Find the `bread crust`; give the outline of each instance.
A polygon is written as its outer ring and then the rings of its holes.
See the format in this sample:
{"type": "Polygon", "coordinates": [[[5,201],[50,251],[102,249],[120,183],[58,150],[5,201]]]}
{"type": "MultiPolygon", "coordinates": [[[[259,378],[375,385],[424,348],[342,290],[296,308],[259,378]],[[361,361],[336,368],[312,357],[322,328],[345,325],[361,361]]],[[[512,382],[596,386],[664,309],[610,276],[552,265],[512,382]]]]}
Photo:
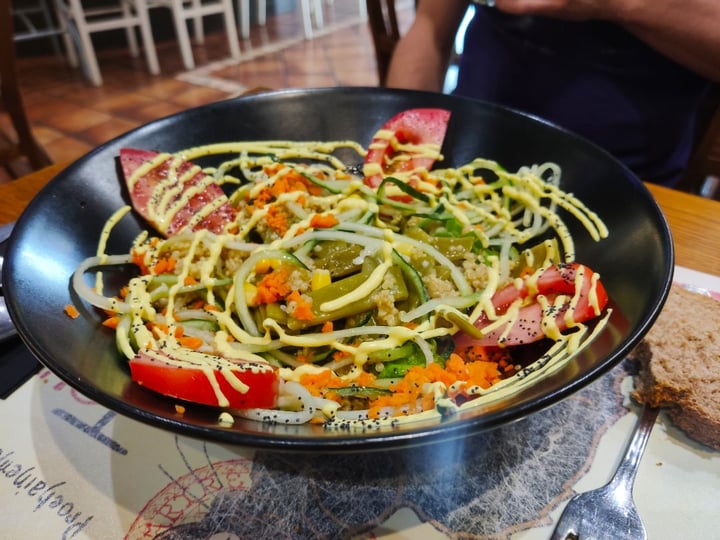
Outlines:
{"type": "Polygon", "coordinates": [[[691,438],[716,450],[720,450],[720,302],[708,296],[692,292],[673,283],[666,303],[656,322],[638,346],[631,352],[630,357],[639,363],[639,373],[634,377],[635,389],[631,396],[639,402],[666,408],[671,421],[691,438]]]}

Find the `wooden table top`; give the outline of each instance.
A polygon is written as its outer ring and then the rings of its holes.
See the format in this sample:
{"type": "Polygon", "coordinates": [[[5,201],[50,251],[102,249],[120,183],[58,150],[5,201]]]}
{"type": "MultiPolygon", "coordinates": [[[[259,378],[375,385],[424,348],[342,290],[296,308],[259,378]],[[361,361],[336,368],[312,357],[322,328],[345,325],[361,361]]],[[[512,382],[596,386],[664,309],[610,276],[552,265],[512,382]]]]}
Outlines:
{"type": "MultiPolygon", "coordinates": [[[[667,218],[675,244],[676,264],[699,271],[720,276],[720,202],[707,199],[652,184],[646,184],[667,218]]],[[[64,168],[64,164],[57,164],[41,170],[20,179],[0,185],[0,225],[16,220],[30,201],[48,181],[64,168]]]]}

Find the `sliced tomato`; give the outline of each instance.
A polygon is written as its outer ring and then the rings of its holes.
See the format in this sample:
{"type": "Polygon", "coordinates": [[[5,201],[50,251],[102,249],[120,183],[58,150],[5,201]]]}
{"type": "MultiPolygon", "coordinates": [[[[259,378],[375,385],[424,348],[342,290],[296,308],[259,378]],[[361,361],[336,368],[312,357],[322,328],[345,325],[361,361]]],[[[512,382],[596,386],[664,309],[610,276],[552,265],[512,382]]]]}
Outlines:
{"type": "MultiPolygon", "coordinates": [[[[576,263],[552,265],[543,272],[534,283],[528,279],[523,280],[520,287],[510,284],[494,294],[492,301],[497,314],[505,314],[510,306],[521,297],[526,303],[511,322],[512,326],[508,332],[506,324],[486,333],[480,340],[463,332],[455,336],[456,347],[464,348],[472,344],[487,346],[512,346],[525,344],[537,341],[546,337],[546,331],[543,327],[544,308],[536,296],[543,295],[547,300],[548,308],[553,310],[555,324],[561,333],[574,324],[584,322],[596,318],[608,303],[608,295],[600,280],[594,278],[595,273],[589,267],[576,263]],[[576,303],[571,305],[576,292],[576,278],[580,272],[582,277],[576,303]],[[553,305],[560,294],[567,298],[558,308],[553,305]]],[[[474,325],[481,330],[493,323],[484,315],[474,325]]]]}
{"type": "Polygon", "coordinates": [[[189,161],[178,161],[176,157],[169,154],[162,154],[166,157],[154,167],[134,180],[133,175],[137,169],[160,156],[158,152],[123,147],[120,152],[120,160],[124,177],[129,189],[132,204],[136,211],[165,236],[172,236],[189,226],[193,218],[211,204],[215,208],[200,221],[192,225],[192,230],[206,229],[217,234],[222,233],[226,225],[235,221],[236,211],[229,203],[221,187],[216,182],[209,182],[207,175],[198,168],[195,173],[186,178],[183,176],[195,166],[189,161]],[[193,195],[183,204],[178,207],[173,204],[180,200],[184,192],[201,182],[207,184],[205,188],[193,195]],[[157,205],[164,199],[163,194],[171,193],[171,189],[173,193],[169,207],[174,209],[164,216],[157,205]]]}
{"type": "Polygon", "coordinates": [[[429,170],[433,165],[436,158],[427,156],[415,156],[409,159],[398,159],[398,153],[393,149],[392,142],[393,136],[400,144],[434,144],[441,148],[445,136],[450,115],[450,111],[442,109],[430,108],[418,108],[404,111],[396,115],[386,122],[373,138],[369,146],[365,161],[364,171],[366,184],[372,187],[378,187],[382,181],[383,177],[396,172],[412,170],[416,168],[423,167],[429,170]]]}
{"type": "Polygon", "coordinates": [[[202,366],[186,363],[179,367],[179,363],[168,355],[140,350],[129,362],[132,380],[144,387],[164,395],[189,402],[234,409],[261,408],[274,408],[277,404],[279,381],[277,371],[267,364],[251,362],[241,362],[228,369],[222,359],[218,359],[223,365],[223,370],[216,367],[205,370],[202,366]],[[238,385],[230,375],[225,375],[229,370],[242,384],[238,385]],[[213,385],[213,381],[217,386],[217,392],[213,385]],[[228,402],[222,403],[223,398],[228,402]]]}

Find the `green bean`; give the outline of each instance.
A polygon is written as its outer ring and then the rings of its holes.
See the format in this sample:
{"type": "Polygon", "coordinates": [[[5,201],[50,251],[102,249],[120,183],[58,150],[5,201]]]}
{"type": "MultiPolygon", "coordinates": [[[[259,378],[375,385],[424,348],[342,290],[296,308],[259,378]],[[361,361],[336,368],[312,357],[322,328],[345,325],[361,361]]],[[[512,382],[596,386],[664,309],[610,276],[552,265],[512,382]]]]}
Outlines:
{"type": "Polygon", "coordinates": [[[475,237],[470,235],[462,236],[443,236],[431,235],[422,228],[418,226],[408,226],[404,232],[405,235],[433,246],[450,260],[454,262],[464,259],[466,254],[473,251],[475,243],[475,237]]]}
{"type": "Polygon", "coordinates": [[[381,379],[394,378],[402,378],[413,366],[424,366],[426,362],[425,357],[415,343],[410,341],[397,348],[371,353],[368,357],[368,362],[376,365],[380,369],[376,371],[377,377],[381,379]]]}
{"type": "MultiPolygon", "coordinates": [[[[292,317],[288,317],[287,325],[290,330],[299,330],[311,326],[317,325],[327,321],[334,321],[373,310],[376,306],[374,295],[380,288],[374,290],[360,301],[348,304],[339,309],[329,312],[321,312],[318,307],[327,302],[335,300],[361,287],[367,280],[372,270],[365,270],[361,272],[344,278],[307,294],[311,298],[314,318],[310,320],[300,320],[292,317]]],[[[401,269],[392,266],[388,271],[394,279],[395,287],[391,292],[395,302],[404,300],[408,298],[408,290],[401,269]]]]}
{"type": "Polygon", "coordinates": [[[346,387],[328,387],[328,389],[334,392],[339,396],[345,398],[356,398],[371,399],[386,395],[390,395],[393,393],[389,389],[361,386],[348,386],[346,387]]]}
{"type": "Polygon", "coordinates": [[[360,269],[361,265],[357,260],[363,250],[362,246],[339,241],[326,241],[320,243],[313,248],[313,255],[317,257],[316,262],[316,266],[329,271],[332,277],[341,277],[349,275],[356,272],[360,269]]]}

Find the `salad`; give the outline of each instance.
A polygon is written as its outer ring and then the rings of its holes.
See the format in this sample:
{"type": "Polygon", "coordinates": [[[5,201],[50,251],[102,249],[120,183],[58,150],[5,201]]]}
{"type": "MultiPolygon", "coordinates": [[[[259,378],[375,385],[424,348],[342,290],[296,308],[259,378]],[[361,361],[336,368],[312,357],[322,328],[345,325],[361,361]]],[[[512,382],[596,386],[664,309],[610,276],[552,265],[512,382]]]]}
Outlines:
{"type": "Polygon", "coordinates": [[[328,429],[365,429],[457,412],[517,391],[563,366],[602,329],[609,316],[608,298],[597,273],[575,260],[574,242],[564,219],[576,219],[596,242],[609,235],[599,216],[560,187],[561,169],[549,162],[510,172],[492,160],[479,157],[460,167],[443,168],[441,150],[450,112],[437,109],[411,109],[389,119],[365,148],[356,141],[260,141],[213,144],[171,153],[124,147],[119,156],[132,205],[117,210],[101,233],[97,253],[79,265],[72,282],[79,296],[104,312],[103,325],[114,332],[118,349],[127,359],[133,382],[170,397],[180,410],[191,404],[217,408],[224,418],[240,416],[266,422],[321,423],[328,429]],[[139,235],[125,254],[106,254],[106,242],[114,227],[132,210],[142,216],[153,228],[139,235]],[[121,290],[105,290],[105,275],[129,264],[136,270],[121,290]],[[527,360],[516,352],[539,343],[543,352],[527,360]],[[203,168],[195,163],[214,155],[217,166],[203,168]]]}

